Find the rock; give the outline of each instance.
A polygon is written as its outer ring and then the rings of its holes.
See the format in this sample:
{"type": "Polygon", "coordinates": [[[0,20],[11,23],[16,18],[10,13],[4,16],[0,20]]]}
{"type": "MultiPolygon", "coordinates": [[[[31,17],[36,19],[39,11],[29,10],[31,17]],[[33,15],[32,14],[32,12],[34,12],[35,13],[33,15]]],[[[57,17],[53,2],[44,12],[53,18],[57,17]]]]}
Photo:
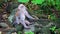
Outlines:
{"type": "Polygon", "coordinates": [[[7,28],[9,26],[7,24],[2,22],[1,24],[0,22],[0,26],[4,27],[2,28],[7,28]]]}
{"type": "Polygon", "coordinates": [[[5,14],[1,16],[5,19],[6,18],[9,18],[7,16],[9,15],[5,14]]]}
{"type": "Polygon", "coordinates": [[[49,28],[43,27],[41,30],[42,34],[51,34],[49,30],[49,28]]]}
{"type": "Polygon", "coordinates": [[[0,33],[1,34],[2,34],[1,30],[0,33]]]}
{"type": "Polygon", "coordinates": [[[50,23],[43,27],[49,27],[54,24],[52,22],[50,23]]]}
{"type": "Polygon", "coordinates": [[[13,33],[11,34],[18,34],[15,32],[13,33]]]}

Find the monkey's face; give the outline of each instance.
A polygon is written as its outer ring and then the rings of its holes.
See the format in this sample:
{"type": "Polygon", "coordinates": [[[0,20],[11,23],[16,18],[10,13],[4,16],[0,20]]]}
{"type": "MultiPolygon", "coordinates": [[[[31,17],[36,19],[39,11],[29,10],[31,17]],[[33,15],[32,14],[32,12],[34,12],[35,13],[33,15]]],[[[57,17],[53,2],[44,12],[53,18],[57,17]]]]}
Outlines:
{"type": "Polygon", "coordinates": [[[20,8],[24,8],[24,5],[21,5],[20,8]]]}
{"type": "Polygon", "coordinates": [[[18,7],[18,9],[22,10],[26,10],[26,7],[22,4],[21,3],[18,7]]]}

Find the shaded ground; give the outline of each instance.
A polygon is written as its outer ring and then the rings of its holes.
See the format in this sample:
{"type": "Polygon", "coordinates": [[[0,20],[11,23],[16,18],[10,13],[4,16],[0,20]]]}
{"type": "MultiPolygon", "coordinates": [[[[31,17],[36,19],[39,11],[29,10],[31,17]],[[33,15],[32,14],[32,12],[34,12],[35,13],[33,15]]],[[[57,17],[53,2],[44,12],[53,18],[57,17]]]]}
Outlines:
{"type": "MultiPolygon", "coordinates": [[[[30,25],[30,27],[31,29],[24,29],[23,31],[25,31],[26,32],[30,30],[37,33],[37,32],[41,34],[47,33],[46,34],[51,33],[49,32],[49,28],[51,25],[53,25],[53,22],[48,21],[47,19],[41,19],[35,22],[33,22],[33,24],[32,25],[30,25]]],[[[17,28],[18,31],[20,29],[21,30],[21,27],[22,27],[20,24],[17,28]],[[21,26],[21,27],[20,27],[21,26]],[[19,27],[19,28],[18,28],[19,27]]],[[[8,22],[6,22],[11,29],[11,31],[12,29],[14,30],[10,25],[8,22]]],[[[0,31],[5,30],[1,28],[1,30],[0,31]]],[[[7,32],[9,29],[6,30],[7,32]]],[[[5,23],[5,22],[4,22],[5,23]]],[[[5,33],[6,33],[6,32],[5,33]]]]}

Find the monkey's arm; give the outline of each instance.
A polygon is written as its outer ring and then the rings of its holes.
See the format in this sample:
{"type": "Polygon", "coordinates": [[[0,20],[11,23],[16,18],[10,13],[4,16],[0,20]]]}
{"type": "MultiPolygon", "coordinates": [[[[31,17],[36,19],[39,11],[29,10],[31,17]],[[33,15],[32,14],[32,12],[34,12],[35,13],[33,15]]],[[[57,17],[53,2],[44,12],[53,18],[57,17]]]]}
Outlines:
{"type": "Polygon", "coordinates": [[[19,13],[19,9],[18,8],[15,14],[16,23],[19,24],[19,18],[18,20],[19,16],[18,18],[19,13]]]}
{"type": "Polygon", "coordinates": [[[19,10],[18,8],[15,14],[15,16],[18,16],[19,12],[19,10]]]}
{"type": "Polygon", "coordinates": [[[34,18],[33,17],[29,15],[27,11],[25,11],[25,15],[29,18],[32,19],[36,19],[34,18]]]}

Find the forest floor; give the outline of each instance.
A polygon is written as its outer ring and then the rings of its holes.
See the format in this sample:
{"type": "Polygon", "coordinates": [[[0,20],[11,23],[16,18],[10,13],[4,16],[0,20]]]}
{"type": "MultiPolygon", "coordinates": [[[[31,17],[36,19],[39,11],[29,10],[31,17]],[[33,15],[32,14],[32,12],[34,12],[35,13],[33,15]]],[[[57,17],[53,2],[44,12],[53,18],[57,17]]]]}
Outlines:
{"type": "MultiPolygon", "coordinates": [[[[43,32],[45,33],[45,31],[42,31],[42,30],[46,30],[47,33],[47,29],[49,29],[50,26],[53,25],[53,22],[49,21],[48,19],[41,19],[35,22],[32,22],[34,24],[30,25],[30,29],[23,29],[24,32],[32,31],[35,32],[36,31],[37,32],[37,31],[40,31],[41,34],[43,32]],[[47,28],[47,29],[44,28],[47,28]]],[[[7,28],[4,29],[4,28],[0,28],[0,31],[4,31],[3,34],[5,34],[7,30],[8,31],[11,28],[11,29],[15,28],[11,26],[8,22],[3,22],[3,23],[6,23],[6,25],[8,25],[6,26],[7,28]],[[6,31],[4,31],[5,29],[6,31]],[[9,29],[8,28],[9,27],[9,29]],[[7,26],[8,26],[8,27],[7,26]]],[[[21,29],[21,28],[20,28],[21,29]]]]}

